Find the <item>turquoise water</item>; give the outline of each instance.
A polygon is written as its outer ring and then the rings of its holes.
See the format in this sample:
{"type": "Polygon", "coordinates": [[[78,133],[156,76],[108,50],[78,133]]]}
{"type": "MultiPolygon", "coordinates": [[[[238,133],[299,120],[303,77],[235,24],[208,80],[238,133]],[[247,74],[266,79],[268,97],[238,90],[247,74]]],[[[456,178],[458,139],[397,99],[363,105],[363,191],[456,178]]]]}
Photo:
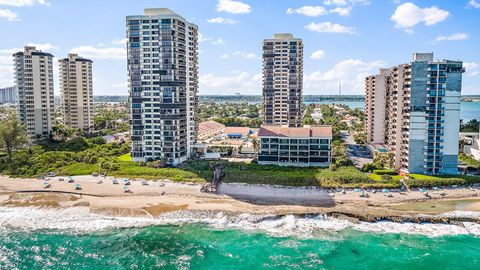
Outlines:
{"type": "MultiPolygon", "coordinates": [[[[463,121],[466,122],[472,119],[479,119],[480,117],[480,102],[461,102],[460,111],[460,118],[465,120],[463,121]]],[[[338,102],[327,101],[323,102],[316,102],[314,103],[323,104],[334,104],[332,103],[344,104],[348,106],[353,109],[356,108],[364,109],[364,102],[352,101],[338,102]]]]}
{"type": "Polygon", "coordinates": [[[142,228],[110,229],[95,233],[74,233],[67,230],[41,230],[35,231],[13,230],[0,230],[0,269],[198,269],[480,269],[480,238],[466,235],[448,236],[432,238],[420,235],[394,234],[380,234],[356,231],[349,229],[333,232],[317,232],[313,237],[306,239],[295,237],[275,237],[259,231],[247,231],[239,229],[216,229],[207,225],[190,224],[181,226],[175,225],[151,226],[142,228]]]}

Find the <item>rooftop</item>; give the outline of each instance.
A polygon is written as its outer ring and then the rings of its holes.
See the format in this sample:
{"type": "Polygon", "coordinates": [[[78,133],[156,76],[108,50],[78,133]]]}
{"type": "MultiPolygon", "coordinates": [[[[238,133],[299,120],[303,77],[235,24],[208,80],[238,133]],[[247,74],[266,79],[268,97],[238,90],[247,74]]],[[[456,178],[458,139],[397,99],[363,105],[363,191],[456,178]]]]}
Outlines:
{"type": "Polygon", "coordinates": [[[225,128],[225,125],[222,124],[212,120],[207,121],[201,122],[200,122],[198,127],[199,133],[206,132],[213,130],[215,130],[221,128],[225,128]]]}
{"type": "Polygon", "coordinates": [[[224,134],[239,134],[242,136],[247,136],[251,133],[251,129],[248,127],[225,127],[224,130],[224,134]]]}
{"type": "Polygon", "coordinates": [[[284,137],[305,138],[316,137],[326,137],[331,138],[333,135],[331,126],[308,126],[296,128],[294,127],[290,127],[274,126],[262,125],[258,133],[259,137],[265,136],[284,137]]]}

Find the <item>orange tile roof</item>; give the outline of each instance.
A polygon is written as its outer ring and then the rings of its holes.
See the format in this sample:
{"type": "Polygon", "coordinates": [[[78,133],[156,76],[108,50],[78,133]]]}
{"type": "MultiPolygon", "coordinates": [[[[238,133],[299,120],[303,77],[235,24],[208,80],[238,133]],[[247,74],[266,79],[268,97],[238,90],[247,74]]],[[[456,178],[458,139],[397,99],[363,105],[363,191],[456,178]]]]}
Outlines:
{"type": "Polygon", "coordinates": [[[242,134],[242,136],[248,136],[251,130],[249,127],[225,127],[224,130],[224,134],[242,134]]]}
{"type": "Polygon", "coordinates": [[[265,136],[284,137],[299,137],[303,138],[318,137],[332,137],[332,126],[321,126],[299,127],[297,128],[293,127],[271,126],[264,126],[266,125],[260,127],[258,134],[259,137],[265,136]]]}
{"type": "Polygon", "coordinates": [[[226,126],[222,124],[212,120],[207,120],[209,121],[200,122],[198,128],[199,128],[199,132],[207,132],[207,131],[216,129],[223,128],[226,126]]]}

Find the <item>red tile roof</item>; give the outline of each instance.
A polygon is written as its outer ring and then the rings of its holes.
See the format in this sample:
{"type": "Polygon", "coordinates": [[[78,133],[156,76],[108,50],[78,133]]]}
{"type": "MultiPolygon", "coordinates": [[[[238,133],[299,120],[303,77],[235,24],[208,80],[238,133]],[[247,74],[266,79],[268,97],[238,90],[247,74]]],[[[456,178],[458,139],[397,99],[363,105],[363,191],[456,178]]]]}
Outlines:
{"type": "Polygon", "coordinates": [[[222,129],[226,126],[222,124],[215,121],[209,120],[210,121],[206,121],[199,123],[199,125],[198,129],[199,133],[208,132],[212,130],[221,129],[222,129]]]}
{"type": "Polygon", "coordinates": [[[328,137],[328,138],[332,137],[332,126],[314,126],[297,128],[293,127],[271,126],[264,126],[266,125],[260,127],[258,134],[259,137],[265,136],[280,137],[298,137],[302,138],[319,137],[328,137]]]}
{"type": "Polygon", "coordinates": [[[224,134],[241,134],[243,136],[248,136],[251,130],[249,127],[225,127],[224,130],[224,134]]]}

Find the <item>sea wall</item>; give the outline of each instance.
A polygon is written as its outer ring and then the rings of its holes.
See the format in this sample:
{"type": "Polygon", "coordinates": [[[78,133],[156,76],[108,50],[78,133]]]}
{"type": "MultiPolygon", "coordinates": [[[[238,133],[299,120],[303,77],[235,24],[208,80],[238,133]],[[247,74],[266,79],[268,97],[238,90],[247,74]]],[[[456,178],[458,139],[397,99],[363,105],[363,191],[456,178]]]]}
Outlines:
{"type": "Polygon", "coordinates": [[[325,206],[330,204],[334,205],[334,200],[325,190],[313,187],[291,187],[268,185],[253,185],[241,183],[223,183],[218,187],[218,192],[221,194],[227,195],[240,200],[254,200],[257,202],[265,202],[305,204],[312,205],[320,204],[325,206]]]}

